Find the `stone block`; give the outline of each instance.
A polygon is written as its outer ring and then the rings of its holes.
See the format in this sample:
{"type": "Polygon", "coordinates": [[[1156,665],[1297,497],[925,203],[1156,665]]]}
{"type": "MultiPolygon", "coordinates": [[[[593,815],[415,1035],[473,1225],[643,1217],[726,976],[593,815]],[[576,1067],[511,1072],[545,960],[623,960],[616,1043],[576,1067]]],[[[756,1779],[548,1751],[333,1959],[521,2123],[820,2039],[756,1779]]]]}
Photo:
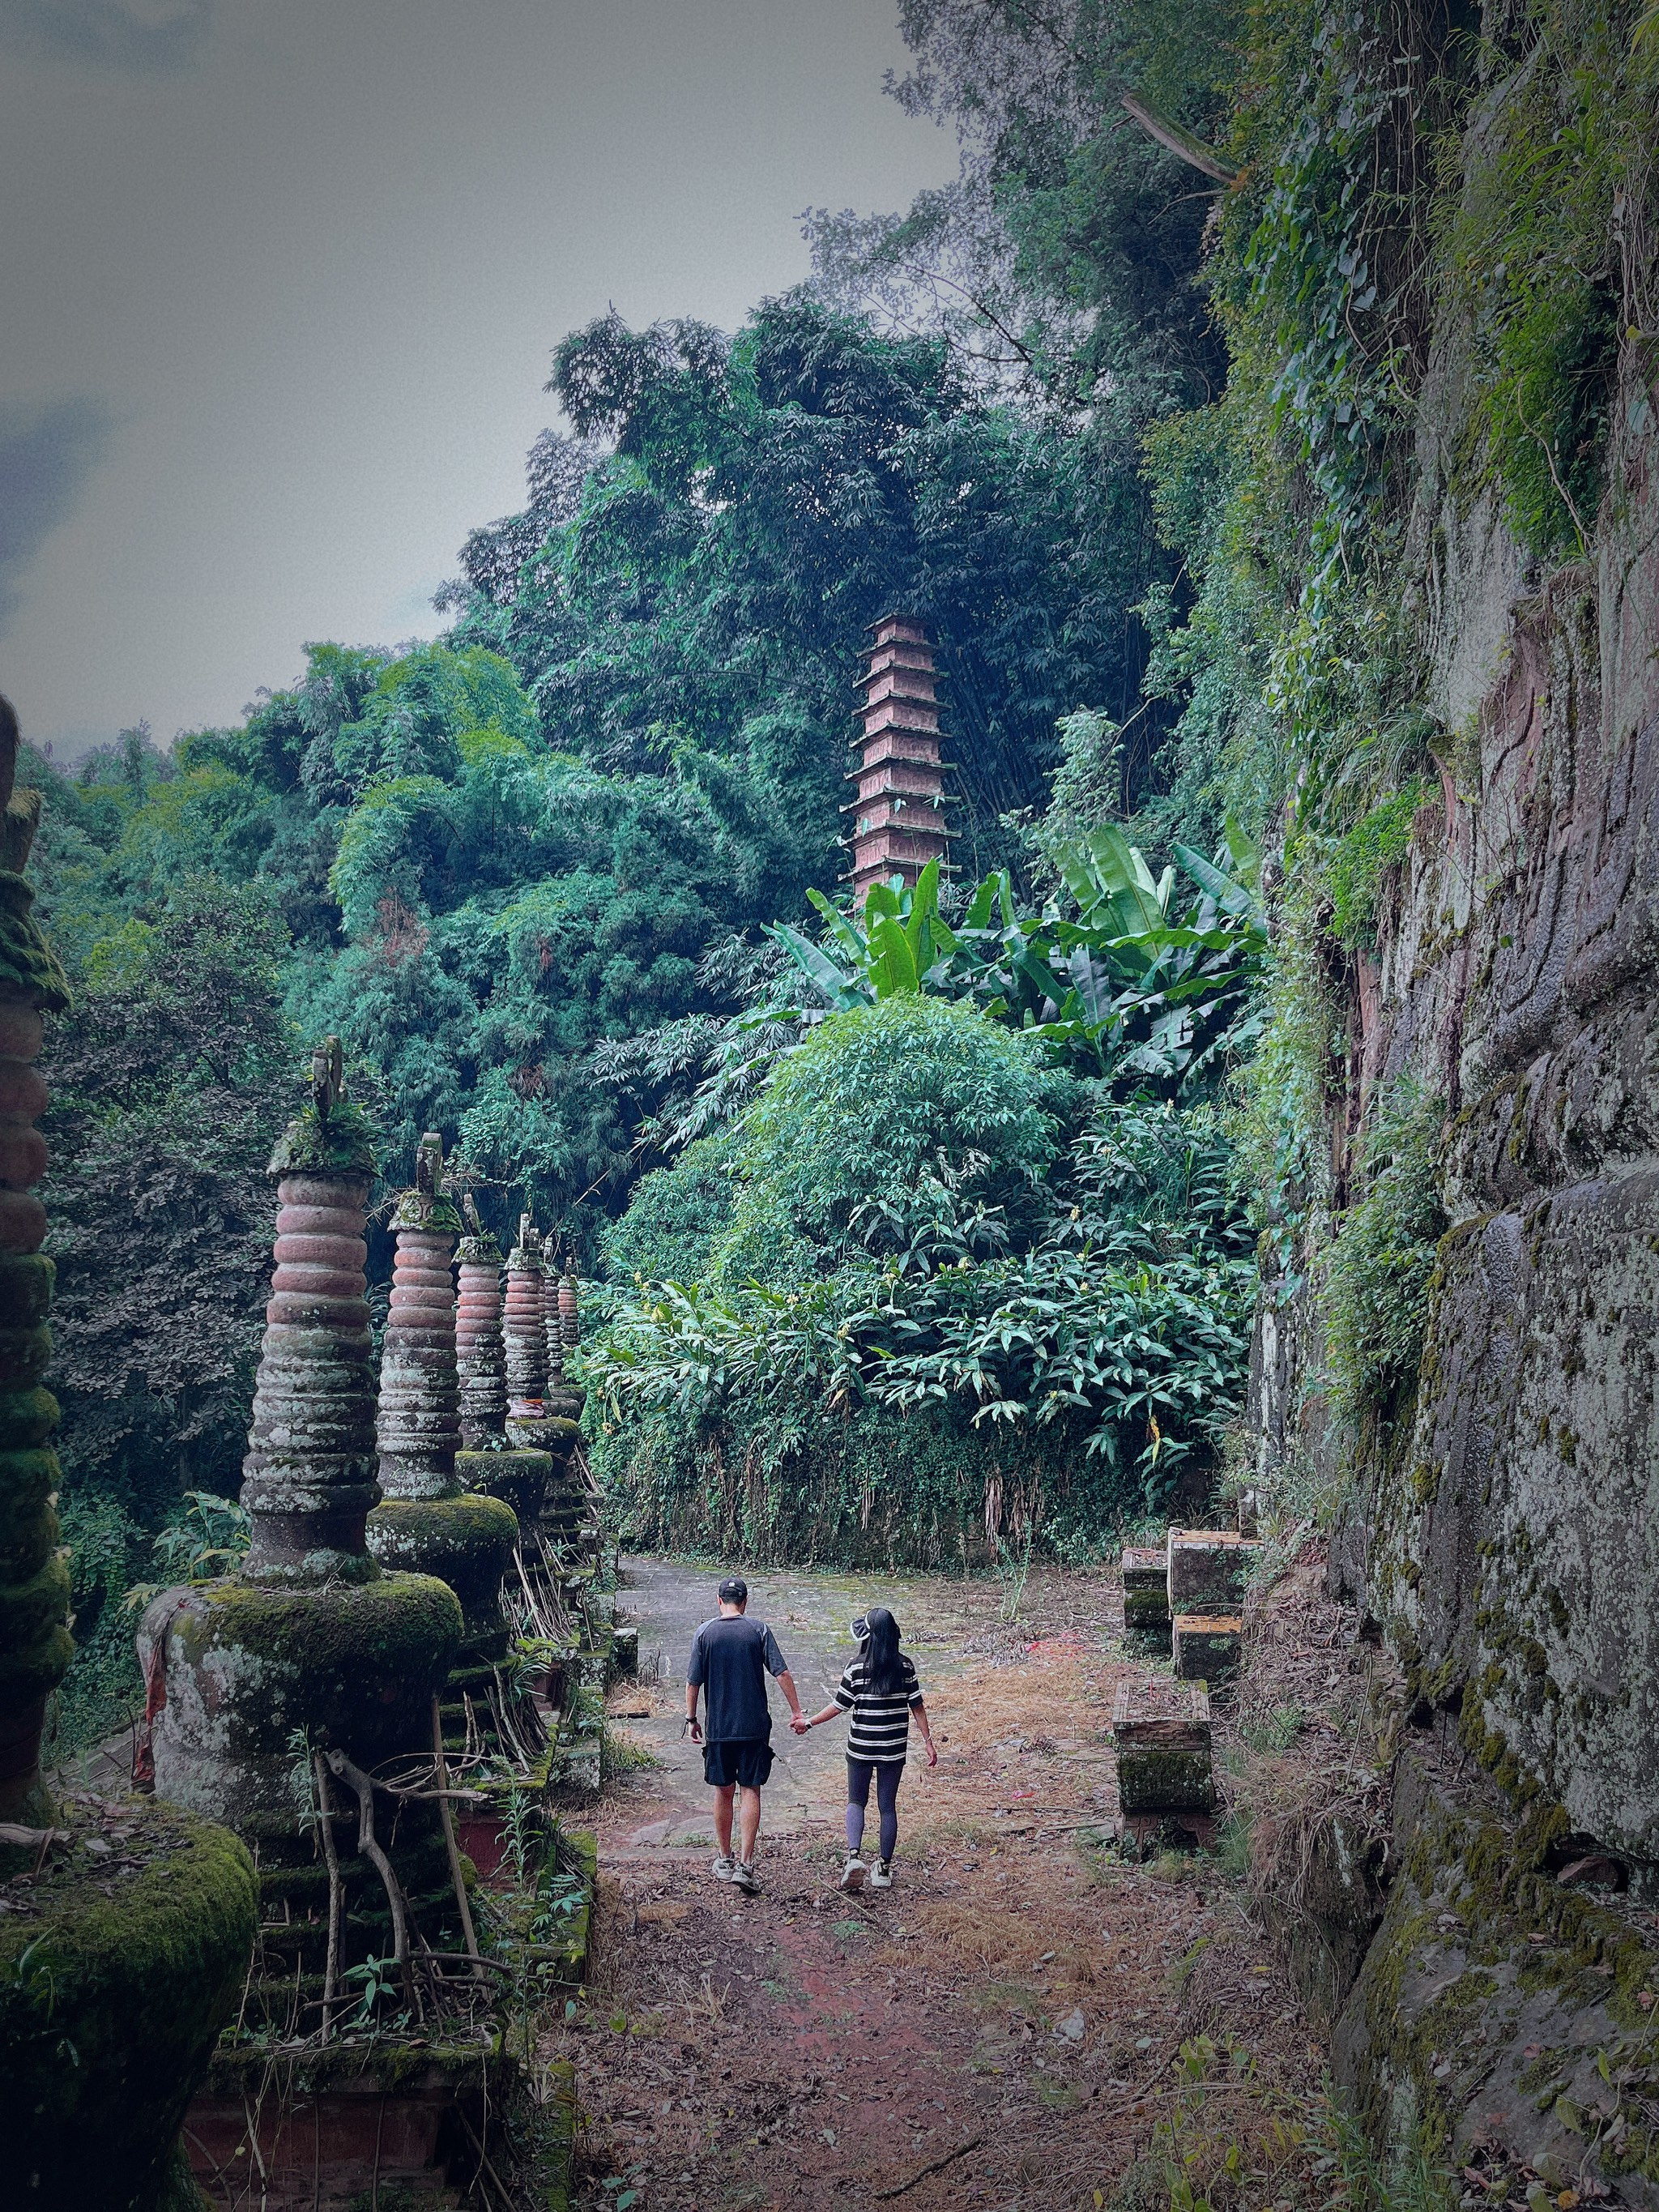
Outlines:
{"type": "Polygon", "coordinates": [[[1170,1620],[1166,1552],[1161,1547],[1125,1547],[1121,1558],[1125,1626],[1129,1629],[1167,1630],[1170,1620]]]}
{"type": "Polygon", "coordinates": [[[1231,1614],[1241,1611],[1246,1581],[1261,1547],[1259,1540],[1247,1538],[1235,1531],[1170,1528],[1167,1541],[1167,1590],[1169,1614],[1231,1614]]]}
{"type": "Polygon", "coordinates": [[[1152,1812],[1208,1812],[1214,1802],[1211,1727],[1207,1692],[1202,1684],[1180,1684],[1160,1679],[1121,1683],[1114,1707],[1113,1729],[1121,1810],[1127,1815],[1152,1812]]]}
{"type": "Polygon", "coordinates": [[[1179,1613],[1172,1619],[1172,1639],[1175,1674],[1182,1680],[1207,1683],[1228,1680],[1238,1671],[1243,1623],[1239,1616],[1179,1613]]]}

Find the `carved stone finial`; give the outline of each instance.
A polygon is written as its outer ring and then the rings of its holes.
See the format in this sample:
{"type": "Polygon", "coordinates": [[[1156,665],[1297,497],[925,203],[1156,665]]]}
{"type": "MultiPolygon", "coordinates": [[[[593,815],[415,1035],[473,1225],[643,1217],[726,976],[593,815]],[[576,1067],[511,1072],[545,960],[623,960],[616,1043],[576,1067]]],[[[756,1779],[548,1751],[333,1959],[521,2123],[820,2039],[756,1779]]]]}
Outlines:
{"type": "Polygon", "coordinates": [[[423,1134],[416,1149],[415,1188],[422,1196],[435,1198],[439,1194],[443,1180],[443,1149],[441,1137],[435,1132],[428,1131],[423,1134]]]}
{"type": "Polygon", "coordinates": [[[311,1078],[313,1101],[320,1121],[328,1121],[343,1093],[343,1059],[341,1041],[337,1036],[331,1036],[313,1050],[311,1078]]]}

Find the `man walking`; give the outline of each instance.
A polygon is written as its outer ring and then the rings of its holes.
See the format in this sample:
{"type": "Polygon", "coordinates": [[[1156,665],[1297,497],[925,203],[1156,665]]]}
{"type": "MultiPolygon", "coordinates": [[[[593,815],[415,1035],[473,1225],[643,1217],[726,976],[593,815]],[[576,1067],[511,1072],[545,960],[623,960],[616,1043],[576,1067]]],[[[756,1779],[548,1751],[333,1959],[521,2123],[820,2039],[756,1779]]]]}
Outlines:
{"type": "Polygon", "coordinates": [[[705,1778],[714,1791],[714,1825],[718,1854],[711,1871],[750,1895],[758,1892],[752,1863],[762,1811],[760,1792],[769,1776],[774,1757],[765,1676],[776,1676],[790,1708],[792,1729],[799,1734],[807,1727],[793,1678],[769,1627],[745,1619],[749,1589],[742,1577],[731,1577],[718,1587],[719,1614],[696,1631],[686,1676],[687,1732],[704,1747],[705,1778]],[[738,1853],[732,1854],[733,1792],[739,1793],[738,1853]],[[705,1692],[706,1723],[700,1727],[696,1716],[699,1691],[705,1692]]]}

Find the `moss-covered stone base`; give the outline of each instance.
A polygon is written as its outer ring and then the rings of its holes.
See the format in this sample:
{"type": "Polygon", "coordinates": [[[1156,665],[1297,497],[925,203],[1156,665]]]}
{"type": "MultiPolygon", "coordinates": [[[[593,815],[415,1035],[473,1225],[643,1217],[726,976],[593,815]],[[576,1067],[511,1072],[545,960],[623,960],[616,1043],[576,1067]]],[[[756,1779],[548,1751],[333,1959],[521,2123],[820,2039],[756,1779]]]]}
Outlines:
{"type": "Polygon", "coordinates": [[[72,1840],[51,1850],[37,1880],[5,1885],[0,1923],[0,2203],[101,2212],[198,2212],[201,2202],[180,2166],[176,2145],[187,2103],[222,2028],[234,2013],[257,1929],[257,1892],[248,1851],[224,1830],[153,1801],[70,1801],[59,1808],[72,1840]]]}
{"type": "Polygon", "coordinates": [[[428,1576],[381,1574],[373,1582],[343,1589],[289,1589],[222,1582],[158,1597],[145,1616],[142,1638],[165,1634],[166,1702],[154,1730],[157,1796],[226,1821],[246,1837],[289,1836],[309,1802],[308,1760],[294,1751],[296,1734],[347,1752],[365,1770],[393,1754],[426,1752],[431,1742],[430,1705],[453,1666],[463,1635],[459,1602],[447,1584],[428,1576]]]}
{"type": "Polygon", "coordinates": [[[1125,1814],[1153,1811],[1210,1812],[1216,1802],[1210,1751],[1131,1747],[1120,1749],[1117,1762],[1120,1803],[1125,1814]]]}
{"type": "Polygon", "coordinates": [[[535,1418],[507,1419],[506,1433],[512,1448],[547,1452],[552,1458],[556,1470],[563,1468],[573,1454],[580,1434],[576,1419],[545,1413],[535,1418]]]}
{"type": "Polygon", "coordinates": [[[523,1529],[533,1528],[541,1511],[544,1494],[554,1473],[555,1462],[550,1452],[511,1449],[496,1451],[462,1451],[456,1454],[456,1476],[468,1491],[501,1500],[512,1509],[523,1529]]]}
{"type": "Polygon", "coordinates": [[[500,1620],[499,1594],[520,1532],[512,1507],[496,1497],[469,1493],[449,1498],[424,1499],[386,1498],[369,1515],[366,1534],[370,1552],[386,1569],[435,1577],[448,1585],[460,1601],[465,1630],[470,1636],[496,1627],[500,1620]]]}

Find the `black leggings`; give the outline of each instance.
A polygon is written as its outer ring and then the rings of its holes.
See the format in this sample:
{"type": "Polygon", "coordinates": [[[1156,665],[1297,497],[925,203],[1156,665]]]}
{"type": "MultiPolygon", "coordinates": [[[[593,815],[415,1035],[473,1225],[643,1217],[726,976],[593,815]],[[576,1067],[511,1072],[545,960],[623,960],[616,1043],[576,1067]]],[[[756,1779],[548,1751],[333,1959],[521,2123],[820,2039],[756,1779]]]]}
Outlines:
{"type": "Polygon", "coordinates": [[[849,1851],[856,1854],[862,1844],[866,1809],[872,1776],[876,1784],[879,1819],[880,1856],[884,1862],[892,1858],[897,1838],[896,1796],[903,1770],[903,1761],[872,1761],[847,1758],[848,1779],[847,1837],[849,1851]]]}

